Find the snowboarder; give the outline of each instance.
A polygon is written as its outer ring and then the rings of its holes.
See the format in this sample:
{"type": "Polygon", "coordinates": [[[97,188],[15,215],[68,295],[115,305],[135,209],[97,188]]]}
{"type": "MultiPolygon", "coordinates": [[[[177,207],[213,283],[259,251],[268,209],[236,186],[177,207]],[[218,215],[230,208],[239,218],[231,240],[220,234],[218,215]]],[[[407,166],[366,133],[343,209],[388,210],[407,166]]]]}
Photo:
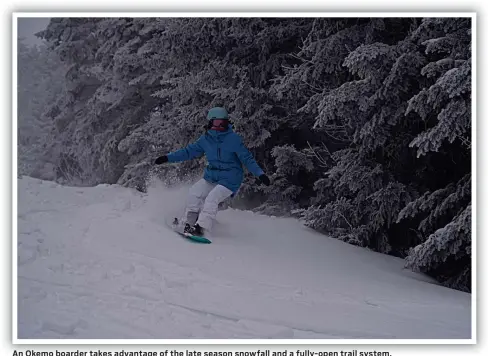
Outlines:
{"type": "Polygon", "coordinates": [[[204,177],[198,181],[190,188],[185,210],[186,220],[184,232],[192,235],[203,236],[205,231],[210,230],[217,214],[219,204],[236,193],[243,181],[243,171],[242,164],[265,185],[269,185],[271,181],[256,162],[251,153],[244,145],[240,136],[234,132],[229,121],[227,109],[220,107],[213,107],[207,114],[208,123],[206,132],[195,142],[182,149],[157,158],[154,163],[158,165],[168,162],[180,162],[201,157],[206,154],[208,164],[205,169],[204,177]]]}

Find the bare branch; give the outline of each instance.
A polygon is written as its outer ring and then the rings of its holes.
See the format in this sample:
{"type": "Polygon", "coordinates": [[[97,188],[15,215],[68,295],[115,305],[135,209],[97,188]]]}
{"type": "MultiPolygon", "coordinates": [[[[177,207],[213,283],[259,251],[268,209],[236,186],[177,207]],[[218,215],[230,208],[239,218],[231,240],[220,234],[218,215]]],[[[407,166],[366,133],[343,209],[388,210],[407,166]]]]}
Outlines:
{"type": "Polygon", "coordinates": [[[335,140],[342,142],[349,142],[351,141],[347,134],[346,129],[345,131],[344,126],[340,126],[328,125],[329,126],[321,127],[321,128],[324,133],[335,140]],[[334,131],[341,135],[346,136],[345,138],[341,137],[333,136],[335,135],[330,132],[334,131]]]}
{"type": "Polygon", "coordinates": [[[301,61],[315,65],[315,64],[316,63],[311,60],[306,59],[298,56],[292,53],[289,53],[290,56],[301,61]]]}
{"type": "Polygon", "coordinates": [[[335,162],[337,161],[333,158],[333,157],[330,151],[327,147],[322,141],[321,143],[322,145],[329,155],[331,159],[335,162]]]}
{"type": "Polygon", "coordinates": [[[316,94],[320,94],[323,93],[324,89],[318,88],[303,80],[301,81],[304,83],[314,90],[316,94]]]}
{"type": "Polygon", "coordinates": [[[297,71],[299,69],[297,68],[288,67],[288,66],[282,64],[281,67],[285,69],[293,71],[297,71]]]}
{"type": "Polygon", "coordinates": [[[353,229],[353,227],[342,213],[338,212],[339,215],[343,218],[350,228],[352,231],[353,229]]]}
{"type": "Polygon", "coordinates": [[[319,165],[323,167],[328,167],[327,162],[317,153],[316,152],[312,147],[309,142],[308,140],[307,143],[309,147],[313,153],[314,155],[318,160],[321,164],[319,165]]]}

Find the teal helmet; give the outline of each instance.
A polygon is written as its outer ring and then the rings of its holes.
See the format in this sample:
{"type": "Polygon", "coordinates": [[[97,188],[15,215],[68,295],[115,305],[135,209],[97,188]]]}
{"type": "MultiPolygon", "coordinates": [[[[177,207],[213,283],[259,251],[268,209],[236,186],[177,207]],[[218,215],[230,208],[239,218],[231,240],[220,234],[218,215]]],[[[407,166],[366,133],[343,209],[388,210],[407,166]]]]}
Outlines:
{"type": "Polygon", "coordinates": [[[208,111],[207,118],[209,120],[219,119],[224,120],[228,120],[228,113],[226,109],[222,107],[213,107],[208,111]]]}

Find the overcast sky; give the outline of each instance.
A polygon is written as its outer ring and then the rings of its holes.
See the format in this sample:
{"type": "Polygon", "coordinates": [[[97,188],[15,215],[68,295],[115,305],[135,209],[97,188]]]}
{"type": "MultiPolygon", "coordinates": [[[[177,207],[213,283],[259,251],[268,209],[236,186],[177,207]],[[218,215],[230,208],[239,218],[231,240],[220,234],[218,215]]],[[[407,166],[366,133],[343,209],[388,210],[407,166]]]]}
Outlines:
{"type": "Polygon", "coordinates": [[[22,18],[18,17],[18,37],[25,37],[25,43],[29,45],[39,44],[43,41],[34,36],[34,32],[35,33],[44,29],[45,29],[49,22],[50,18],[46,17],[47,18],[22,18]]]}

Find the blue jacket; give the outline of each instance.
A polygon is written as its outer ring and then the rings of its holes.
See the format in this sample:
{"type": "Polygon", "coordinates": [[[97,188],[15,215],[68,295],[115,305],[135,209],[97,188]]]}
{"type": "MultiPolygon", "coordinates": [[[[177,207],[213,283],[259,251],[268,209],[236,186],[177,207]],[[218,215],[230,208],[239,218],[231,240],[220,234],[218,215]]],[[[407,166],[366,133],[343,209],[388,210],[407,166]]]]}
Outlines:
{"type": "Polygon", "coordinates": [[[251,153],[244,145],[240,136],[232,130],[231,125],[227,131],[221,132],[213,130],[209,130],[195,142],[182,149],[171,153],[167,155],[169,162],[179,162],[189,160],[206,155],[208,164],[205,170],[204,179],[209,182],[219,184],[226,187],[234,193],[238,190],[243,180],[243,170],[242,163],[254,175],[258,177],[264,173],[253,157],[251,153]]]}

